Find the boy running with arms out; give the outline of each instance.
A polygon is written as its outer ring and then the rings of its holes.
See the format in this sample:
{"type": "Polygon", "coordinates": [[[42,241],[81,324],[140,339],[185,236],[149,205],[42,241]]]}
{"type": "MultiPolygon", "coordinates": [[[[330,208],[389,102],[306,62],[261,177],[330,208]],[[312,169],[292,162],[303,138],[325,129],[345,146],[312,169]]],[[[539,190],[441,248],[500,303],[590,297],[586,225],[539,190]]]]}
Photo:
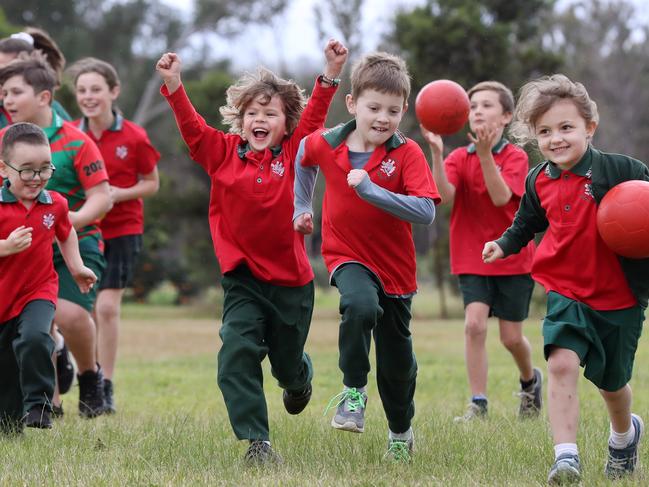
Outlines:
{"type": "Polygon", "coordinates": [[[58,277],[53,265],[53,242],[57,241],[63,260],[80,291],[87,294],[97,279],[93,271],[84,265],[79,252],[77,236],[69,218],[67,202],[62,195],[43,189],[54,172],[48,139],[40,127],[27,123],[18,123],[9,127],[3,136],[0,157],[0,174],[4,179],[0,194],[0,310],[0,427],[3,432],[16,433],[22,431],[22,427],[51,428],[51,412],[55,375],[52,357],[54,346],[50,331],[57,301],[58,277]]]}
{"type": "Polygon", "coordinates": [[[538,416],[542,401],[542,374],[538,368],[533,368],[530,345],[523,333],[523,320],[527,318],[534,284],[530,276],[534,247],[533,241],[519,253],[496,265],[485,264],[481,259],[481,251],[485,241],[498,237],[511,224],[523,193],[525,177],[529,169],[527,154],[521,148],[509,143],[503,134],[512,117],[514,109],[514,97],[510,90],[499,82],[484,81],[467,90],[470,101],[469,125],[473,133],[469,133],[470,145],[454,150],[443,160],[443,141],[441,137],[421,127],[423,136],[430,146],[433,162],[433,174],[443,202],[452,204],[450,231],[451,273],[458,275],[465,308],[465,356],[468,379],[472,397],[465,414],[455,418],[456,423],[486,417],[488,409],[487,394],[487,377],[488,367],[486,345],[488,318],[493,315],[499,319],[500,341],[512,355],[518,369],[521,388],[519,414],[521,418],[538,416]]]}
{"type": "Polygon", "coordinates": [[[584,376],[598,388],[607,408],[610,421],[610,433],[605,474],[613,480],[634,472],[637,462],[639,441],[643,434],[644,426],[640,416],[631,413],[632,393],[629,383],[649,293],[649,259],[629,259],[618,256],[606,246],[597,230],[596,219],[598,204],[609,189],[622,182],[634,179],[649,181],[649,170],[643,163],[630,157],[598,151],[590,145],[599,120],[596,104],[590,98],[584,86],[559,74],[529,82],[522,89],[511,132],[519,141],[535,141],[546,160],[534,168],[527,177],[525,193],[512,225],[498,240],[485,243],[483,260],[488,263],[520,251],[538,232],[546,231],[535,254],[532,271],[533,278],[544,286],[548,294],[547,311],[543,324],[544,352],[548,365],[548,411],[554,445],[555,461],[549,473],[548,482],[554,484],[578,482],[581,478],[581,468],[576,441],[579,418],[578,379],[580,366],[584,366],[584,376]]]}
{"type": "MultiPolygon", "coordinates": [[[[108,176],[98,149],[88,137],[71,123],[63,120],[51,107],[52,96],[57,82],[55,74],[47,64],[37,57],[14,60],[0,70],[0,82],[4,97],[4,104],[14,122],[30,122],[42,128],[49,139],[53,165],[58,169],[47,183],[47,189],[57,191],[66,197],[70,211],[70,218],[79,236],[79,248],[85,265],[91,268],[99,278],[105,266],[102,241],[98,221],[111,207],[108,176]]],[[[97,362],[95,325],[91,314],[94,304],[96,292],[94,288],[85,294],[80,292],[59,251],[54,249],[54,265],[59,277],[59,295],[54,321],[65,338],[66,343],[76,360],[79,371],[79,412],[82,416],[92,418],[104,412],[103,375],[97,362]]]]}
{"type": "Polygon", "coordinates": [[[164,81],[161,91],[171,105],[180,131],[193,159],[201,165],[211,178],[209,221],[216,255],[223,273],[222,285],[224,292],[223,314],[220,335],[223,344],[218,355],[218,381],[236,437],[250,442],[245,458],[248,463],[263,464],[282,461],[271,445],[261,363],[268,354],[272,373],[283,390],[284,407],[291,414],[299,414],[310,400],[313,371],[310,358],[304,351],[312,314],[314,296],[313,273],[305,250],[303,237],[292,229],[294,162],[300,139],[323,126],[348,50],[339,42],[331,39],[325,47],[326,64],[324,74],[319,77],[306,108],[303,92],[294,82],[281,79],[268,70],[260,69],[256,75],[246,75],[228,89],[226,105],[220,108],[225,122],[232,127],[229,135],[209,126],[192,106],[181,82],[181,62],[175,53],[165,53],[155,66],[164,81]]]}
{"type": "Polygon", "coordinates": [[[346,96],[347,109],[354,119],[333,129],[317,131],[303,141],[298,156],[294,229],[305,234],[313,230],[311,200],[319,166],[326,179],[322,223],[322,253],[331,277],[331,282],[340,292],[340,309],[342,316],[339,335],[339,366],[343,374],[343,390],[335,399],[337,410],[331,423],[334,428],[354,432],[364,432],[364,414],[367,401],[367,377],[370,371],[369,350],[373,333],[376,347],[378,389],[388,421],[389,433],[388,456],[401,460],[409,460],[414,442],[411,420],[414,415],[414,397],[417,369],[409,327],[411,300],[416,291],[416,263],[411,223],[431,224],[434,218],[435,204],[440,200],[426,159],[418,145],[397,130],[406,108],[411,86],[405,61],[386,52],[365,55],[355,66],[351,74],[352,92],[346,96]]]}

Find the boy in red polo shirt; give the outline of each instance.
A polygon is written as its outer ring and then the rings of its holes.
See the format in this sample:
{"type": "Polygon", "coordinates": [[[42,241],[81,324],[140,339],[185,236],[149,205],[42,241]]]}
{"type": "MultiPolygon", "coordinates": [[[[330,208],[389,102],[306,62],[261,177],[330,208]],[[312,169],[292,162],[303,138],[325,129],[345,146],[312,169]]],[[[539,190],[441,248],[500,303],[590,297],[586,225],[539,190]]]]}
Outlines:
{"type": "Polygon", "coordinates": [[[339,366],[343,373],[343,391],[330,402],[338,407],[331,423],[334,428],[354,432],[364,432],[364,413],[367,402],[367,377],[370,370],[369,351],[373,332],[376,348],[378,389],[388,421],[389,433],[387,457],[408,461],[415,442],[410,422],[414,414],[414,397],[417,369],[409,327],[411,300],[417,289],[416,262],[411,223],[432,224],[439,196],[425,157],[418,145],[397,130],[405,110],[410,89],[410,80],[405,62],[397,56],[379,52],[364,56],[354,67],[351,75],[352,93],[346,96],[347,109],[354,119],[333,129],[317,131],[303,140],[298,157],[294,227],[299,232],[310,233],[313,227],[311,202],[318,166],[326,178],[322,220],[322,254],[331,276],[331,282],[340,291],[340,309],[342,316],[339,338],[339,366]]]}
{"type": "Polygon", "coordinates": [[[643,434],[644,426],[640,416],[631,413],[632,392],[628,383],[631,378],[635,353],[642,328],[649,289],[649,259],[629,259],[616,255],[605,245],[596,228],[597,205],[610,188],[624,181],[637,179],[649,181],[649,170],[643,163],[627,156],[600,152],[589,145],[598,123],[597,107],[582,84],[573,82],[561,74],[531,81],[522,88],[511,133],[523,142],[535,141],[546,160],[529,173],[520,207],[511,227],[498,240],[485,243],[483,258],[486,264],[517,252],[539,232],[546,231],[533,260],[532,277],[545,287],[548,294],[547,314],[543,323],[544,351],[548,364],[548,410],[554,444],[555,460],[548,477],[549,484],[580,481],[581,469],[576,442],[579,413],[577,386],[580,365],[584,367],[584,376],[598,387],[606,405],[611,423],[605,472],[609,478],[616,479],[633,472],[637,462],[639,441],[643,434]]]}
{"type": "Polygon", "coordinates": [[[473,134],[469,133],[470,145],[452,151],[444,161],[442,137],[421,127],[422,134],[429,144],[433,161],[433,174],[443,202],[453,204],[450,222],[450,243],[451,273],[458,275],[465,308],[465,355],[468,379],[472,397],[465,414],[454,419],[457,423],[487,416],[487,364],[486,341],[489,315],[499,318],[500,341],[512,355],[518,369],[521,387],[520,396],[519,417],[538,416],[542,401],[542,373],[532,365],[530,345],[522,330],[524,321],[527,317],[534,284],[530,276],[534,243],[528,244],[518,255],[512,256],[497,265],[486,265],[480,257],[485,242],[498,237],[511,224],[523,193],[525,177],[529,169],[527,153],[509,142],[502,135],[513,116],[514,98],[510,90],[498,81],[484,81],[467,90],[470,101],[469,125],[473,134]]]}
{"type": "MultiPolygon", "coordinates": [[[[94,143],[71,123],[65,121],[52,109],[50,104],[57,81],[54,73],[46,63],[37,57],[15,60],[0,70],[0,81],[4,96],[4,104],[14,122],[31,122],[41,127],[49,138],[52,155],[52,161],[57,170],[47,184],[47,189],[56,191],[64,195],[68,201],[71,220],[78,234],[80,250],[84,263],[100,276],[105,266],[102,239],[97,220],[109,210],[112,203],[109,190],[108,177],[101,155],[94,143]]],[[[56,247],[54,253],[54,265],[59,277],[59,292],[55,321],[78,365],[79,401],[78,405],[79,413],[85,417],[96,417],[104,412],[103,388],[103,375],[97,362],[96,347],[96,328],[91,314],[95,298],[95,289],[82,294],[69,272],[60,253],[56,247]]]]}
{"type": "Polygon", "coordinates": [[[43,189],[54,172],[48,140],[43,131],[35,125],[27,123],[17,123],[8,128],[3,136],[0,164],[0,174],[4,179],[0,195],[0,320],[0,429],[5,432],[20,432],[23,425],[38,428],[52,428],[50,416],[55,375],[51,358],[54,348],[50,330],[57,300],[58,278],[53,265],[53,243],[55,239],[68,268],[81,292],[88,292],[97,279],[93,271],[84,265],[79,252],[77,236],[68,215],[67,201],[62,195],[43,189]]]}
{"type": "Polygon", "coordinates": [[[292,230],[294,160],[301,138],[323,126],[348,50],[339,42],[331,39],[325,48],[326,65],[305,108],[302,90],[293,82],[284,80],[261,68],[256,75],[246,75],[227,90],[227,105],[221,107],[221,112],[232,133],[227,134],[208,126],[189,101],[180,79],[181,61],[174,52],[163,55],[156,67],[164,81],[161,91],[171,105],[182,136],[189,148],[191,157],[203,167],[211,178],[209,221],[215,250],[223,275],[224,304],[220,336],[223,343],[218,355],[218,381],[236,437],[250,442],[245,458],[248,462],[262,464],[281,460],[270,444],[267,408],[263,388],[262,360],[268,355],[274,376],[283,390],[284,406],[290,414],[297,414],[305,408],[311,396],[312,365],[304,347],[310,325],[314,297],[313,274],[304,246],[303,236],[292,230]]]}
{"type": "Polygon", "coordinates": [[[120,82],[114,67],[108,63],[95,58],[83,58],[68,69],[72,72],[77,102],[84,117],[76,125],[99,146],[109,176],[114,206],[101,221],[100,225],[105,245],[104,254],[107,266],[98,285],[99,289],[95,306],[97,333],[98,360],[104,372],[104,396],[106,413],[116,412],[113,396],[113,376],[117,353],[121,301],[126,287],[131,285],[137,257],[142,248],[142,236],[144,228],[143,198],[155,194],[159,187],[159,179],[156,165],[161,155],[152,145],[144,129],[123,117],[113,106],[120,93],[120,82]]]}

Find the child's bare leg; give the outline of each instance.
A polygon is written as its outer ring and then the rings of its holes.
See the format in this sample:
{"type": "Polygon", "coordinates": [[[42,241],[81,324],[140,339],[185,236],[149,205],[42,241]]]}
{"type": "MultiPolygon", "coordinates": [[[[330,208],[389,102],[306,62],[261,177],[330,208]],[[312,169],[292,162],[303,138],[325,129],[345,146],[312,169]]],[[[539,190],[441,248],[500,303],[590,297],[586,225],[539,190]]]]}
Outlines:
{"type": "Polygon", "coordinates": [[[522,330],[523,322],[515,322],[499,319],[500,340],[503,345],[511,354],[520,372],[520,379],[523,381],[529,381],[533,379],[534,375],[531,356],[531,348],[528,340],[523,334],[522,330]]]}
{"type": "Polygon", "coordinates": [[[605,391],[600,389],[600,393],[605,401],[607,407],[612,428],[614,432],[623,433],[628,431],[631,427],[631,414],[632,392],[628,384],[615,392],[605,391]]]}
{"type": "Polygon", "coordinates": [[[121,306],[121,302],[124,291],[123,289],[104,289],[98,292],[95,312],[97,327],[98,360],[101,365],[104,372],[104,377],[108,379],[112,379],[116,360],[118,341],[121,306]]]}
{"type": "Polygon", "coordinates": [[[489,307],[487,304],[479,302],[472,302],[467,305],[465,311],[465,358],[470,389],[473,396],[481,395],[486,396],[488,366],[486,348],[487,326],[489,307]]]}
{"type": "Polygon", "coordinates": [[[554,444],[571,443],[576,443],[577,429],[579,417],[579,401],[577,391],[577,383],[579,375],[580,360],[575,352],[567,349],[555,348],[550,354],[548,361],[548,411],[554,444]]]}

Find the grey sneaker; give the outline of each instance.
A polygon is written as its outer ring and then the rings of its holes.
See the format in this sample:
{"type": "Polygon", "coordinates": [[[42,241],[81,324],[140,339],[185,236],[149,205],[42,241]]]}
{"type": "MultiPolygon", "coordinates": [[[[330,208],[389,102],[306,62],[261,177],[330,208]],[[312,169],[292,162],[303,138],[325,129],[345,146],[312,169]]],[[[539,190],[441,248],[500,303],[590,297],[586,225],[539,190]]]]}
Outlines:
{"type": "Polygon", "coordinates": [[[364,431],[364,413],[367,403],[367,394],[363,392],[359,392],[355,387],[350,389],[346,389],[331,399],[325,411],[337,405],[337,410],[331,422],[332,427],[343,430],[352,432],[361,433],[364,431]]]}
{"type": "Polygon", "coordinates": [[[543,376],[541,370],[535,367],[534,370],[534,377],[535,381],[532,386],[525,390],[522,390],[516,394],[520,397],[519,418],[523,419],[535,417],[539,416],[542,406],[542,390],[543,376]]]}
{"type": "Polygon", "coordinates": [[[642,420],[637,414],[632,414],[632,422],[635,428],[635,435],[633,440],[627,447],[619,449],[608,446],[608,458],[605,467],[605,473],[610,479],[614,480],[633,473],[637,465],[638,455],[638,445],[644,431],[644,425],[642,420]]]}
{"type": "Polygon", "coordinates": [[[245,455],[244,459],[247,464],[251,466],[277,465],[282,463],[283,461],[282,457],[274,451],[269,443],[261,440],[251,440],[249,447],[245,455]]]}
{"type": "Polygon", "coordinates": [[[553,485],[566,485],[580,482],[581,478],[581,467],[578,455],[567,454],[563,454],[556,459],[548,475],[548,484],[553,485]]]}
{"type": "Polygon", "coordinates": [[[487,404],[485,400],[484,404],[478,403],[472,401],[467,405],[467,409],[464,415],[455,417],[454,420],[455,423],[466,423],[472,421],[476,419],[482,419],[486,418],[487,414],[487,404]]]}
{"type": "Polygon", "coordinates": [[[388,444],[388,448],[384,456],[384,460],[389,460],[400,463],[409,463],[412,461],[412,457],[414,450],[414,434],[411,433],[410,439],[404,440],[389,438],[388,444]]]}

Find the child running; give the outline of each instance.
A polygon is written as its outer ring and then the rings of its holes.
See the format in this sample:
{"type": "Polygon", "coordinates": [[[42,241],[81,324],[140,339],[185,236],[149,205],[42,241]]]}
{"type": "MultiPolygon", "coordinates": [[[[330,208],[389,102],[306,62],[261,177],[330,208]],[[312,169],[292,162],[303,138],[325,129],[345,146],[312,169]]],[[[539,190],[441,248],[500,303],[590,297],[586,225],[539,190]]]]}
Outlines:
{"type": "Polygon", "coordinates": [[[67,200],[58,193],[43,189],[55,170],[52,164],[49,142],[44,132],[32,123],[16,123],[7,129],[3,136],[0,157],[0,174],[5,179],[0,191],[0,291],[3,295],[0,304],[0,431],[11,434],[20,433],[24,426],[38,428],[52,428],[51,410],[55,376],[54,368],[51,358],[55,345],[49,333],[57,301],[58,279],[53,263],[53,244],[56,239],[66,266],[81,292],[88,292],[97,279],[93,271],[84,265],[80,255],[76,233],[69,218],[67,200]]]}
{"type": "Polygon", "coordinates": [[[312,196],[318,169],[322,170],[326,180],[322,221],[322,252],[332,283],[340,293],[339,366],[343,374],[343,391],[331,401],[338,407],[331,423],[334,428],[354,432],[364,432],[364,415],[368,397],[366,386],[370,368],[369,355],[372,333],[375,339],[378,388],[388,422],[388,458],[408,461],[413,451],[414,439],[411,421],[414,415],[414,397],[417,369],[409,327],[412,297],[416,292],[416,262],[411,223],[431,224],[435,214],[435,205],[440,199],[425,156],[417,144],[397,130],[405,111],[410,90],[410,79],[405,62],[397,56],[379,52],[366,55],[355,64],[351,76],[351,93],[346,96],[347,109],[354,119],[333,129],[317,131],[302,142],[298,156],[294,220],[294,228],[301,233],[311,233],[313,226],[312,196]]]}
{"type": "Polygon", "coordinates": [[[538,415],[542,404],[542,372],[532,365],[530,343],[523,334],[523,320],[527,318],[534,284],[530,275],[534,246],[533,241],[515,255],[496,265],[487,265],[480,259],[484,242],[499,237],[511,224],[524,190],[525,177],[529,169],[527,153],[504,138],[504,132],[512,117],[514,109],[514,97],[510,90],[498,81],[484,81],[467,90],[470,101],[469,124],[473,134],[469,133],[470,145],[453,150],[443,161],[443,141],[441,137],[421,127],[422,134],[430,146],[433,162],[433,174],[443,202],[453,204],[450,222],[450,243],[451,273],[458,275],[465,308],[465,356],[471,399],[464,415],[455,418],[456,423],[486,417],[488,411],[487,388],[487,362],[486,341],[489,316],[496,316],[499,321],[500,341],[511,354],[517,367],[520,381],[520,395],[519,417],[524,418],[538,415]]]}
{"type": "MultiPolygon", "coordinates": [[[[105,266],[103,254],[103,243],[97,221],[110,209],[111,203],[108,178],[100,152],[91,140],[71,123],[63,120],[50,105],[57,82],[56,76],[47,63],[37,57],[23,59],[17,59],[0,69],[0,83],[4,97],[4,104],[14,122],[31,122],[42,128],[50,141],[53,164],[57,169],[48,182],[47,189],[57,191],[66,197],[70,211],[70,219],[78,233],[80,251],[85,265],[91,268],[99,278],[105,266]]],[[[103,375],[97,362],[96,349],[96,328],[91,314],[95,299],[95,288],[86,293],[81,293],[69,271],[60,252],[54,249],[54,265],[59,277],[59,290],[55,321],[78,364],[79,400],[78,406],[80,415],[90,418],[100,415],[104,412],[103,375]]]]}
{"type": "Polygon", "coordinates": [[[325,47],[326,66],[323,74],[318,78],[306,108],[303,92],[293,81],[287,81],[264,69],[243,77],[227,90],[227,104],[220,109],[226,123],[232,127],[228,135],[207,125],[191,104],[182,84],[180,58],[174,53],[165,53],[155,66],[164,81],[161,91],[171,105],[180,131],[193,159],[201,165],[211,178],[209,220],[215,252],[223,274],[222,285],[224,292],[223,314],[220,334],[222,345],[218,355],[218,381],[236,437],[250,442],[245,458],[248,463],[260,465],[279,462],[281,458],[271,447],[261,362],[268,354],[274,376],[283,390],[284,407],[291,414],[299,414],[311,399],[313,370],[310,359],[304,351],[312,314],[314,296],[313,273],[305,250],[303,236],[292,229],[294,162],[300,139],[323,126],[348,50],[338,41],[330,40],[325,47]]]}
{"type": "Polygon", "coordinates": [[[110,179],[110,189],[114,206],[101,221],[100,226],[105,243],[104,254],[107,265],[98,286],[98,292],[94,310],[97,327],[98,360],[104,372],[104,396],[106,413],[116,412],[113,396],[113,380],[117,351],[121,301],[125,290],[132,281],[137,256],[142,248],[142,237],[144,226],[142,198],[155,194],[160,186],[156,165],[160,155],[150,142],[144,129],[125,118],[114,106],[120,92],[120,82],[114,67],[106,62],[93,58],[83,58],[68,69],[72,72],[77,102],[83,115],[77,126],[89,136],[99,147],[110,179]]]}
{"type": "Polygon", "coordinates": [[[532,271],[533,278],[544,286],[548,294],[547,313],[543,323],[544,352],[548,365],[548,410],[556,458],[547,478],[550,484],[580,482],[582,471],[576,442],[579,417],[578,380],[580,366],[584,367],[584,376],[600,389],[611,423],[605,474],[613,480],[632,473],[636,468],[639,444],[644,428],[642,419],[631,412],[632,392],[629,383],[649,292],[649,259],[629,259],[614,254],[605,244],[597,231],[596,218],[598,204],[609,189],[622,182],[637,179],[649,181],[649,169],[641,162],[628,156],[601,152],[590,145],[598,123],[597,107],[581,83],[574,82],[563,75],[557,74],[527,83],[522,88],[511,132],[521,142],[534,141],[547,160],[530,171],[521,204],[511,227],[498,240],[485,243],[483,261],[490,263],[520,251],[538,232],[546,232],[535,254],[532,271]]]}

